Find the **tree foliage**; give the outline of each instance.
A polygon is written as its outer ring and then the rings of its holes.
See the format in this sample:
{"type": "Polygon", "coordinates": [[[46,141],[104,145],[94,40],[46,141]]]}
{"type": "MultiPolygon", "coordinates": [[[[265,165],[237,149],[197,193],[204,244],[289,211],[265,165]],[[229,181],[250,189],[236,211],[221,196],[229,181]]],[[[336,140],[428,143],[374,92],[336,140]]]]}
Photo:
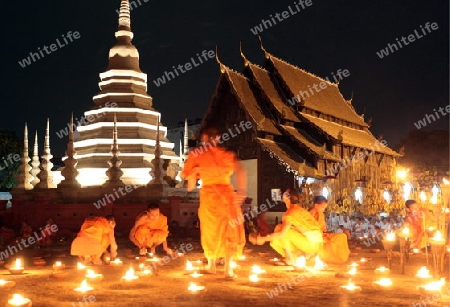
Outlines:
{"type": "Polygon", "coordinates": [[[0,130],[0,190],[8,190],[16,185],[16,177],[18,173],[18,170],[20,163],[15,155],[21,156],[23,145],[20,140],[14,132],[8,131],[0,130]]]}

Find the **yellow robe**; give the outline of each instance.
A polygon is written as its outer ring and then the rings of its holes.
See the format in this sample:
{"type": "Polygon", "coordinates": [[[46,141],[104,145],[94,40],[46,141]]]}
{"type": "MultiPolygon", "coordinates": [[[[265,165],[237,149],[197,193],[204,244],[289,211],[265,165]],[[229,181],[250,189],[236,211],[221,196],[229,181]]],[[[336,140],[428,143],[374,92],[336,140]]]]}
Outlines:
{"type": "Polygon", "coordinates": [[[89,256],[100,255],[105,252],[108,247],[111,243],[115,244],[115,242],[111,242],[111,232],[115,232],[110,226],[108,220],[103,217],[93,216],[85,219],[77,236],[72,243],[71,248],[71,255],[84,256],[89,256]]]}
{"type": "MultiPolygon", "coordinates": [[[[324,233],[324,243],[322,247],[318,250],[318,255],[324,262],[329,263],[339,264],[344,263],[349,259],[350,251],[348,245],[347,235],[343,233],[324,233]]],[[[320,213],[314,216],[319,223],[321,227],[322,231],[326,231],[326,225],[325,218],[323,213],[320,213]]]]}
{"type": "Polygon", "coordinates": [[[188,184],[192,184],[197,179],[202,179],[202,187],[200,190],[200,205],[198,213],[200,221],[201,242],[204,253],[207,258],[217,258],[227,256],[240,256],[246,241],[241,209],[240,206],[234,204],[234,189],[230,182],[230,178],[235,168],[236,159],[235,154],[220,147],[210,147],[212,148],[199,147],[191,151],[186,162],[181,177],[188,179],[188,184]],[[198,152],[199,148],[203,150],[203,153],[198,152]]]}
{"type": "MultiPolygon", "coordinates": [[[[283,224],[287,221],[291,224],[291,227],[283,237],[272,240],[270,244],[278,253],[284,257],[286,257],[285,250],[290,250],[295,258],[301,254],[317,253],[323,242],[313,241],[303,234],[306,231],[320,231],[320,225],[312,216],[308,211],[296,205],[292,205],[284,214],[282,218],[283,224]]],[[[280,231],[282,224],[276,226],[275,231],[276,232],[280,231]]]]}
{"type": "Polygon", "coordinates": [[[134,234],[134,238],[139,244],[143,246],[150,247],[161,244],[165,241],[169,233],[167,221],[167,217],[161,214],[159,215],[158,219],[153,221],[148,218],[146,214],[140,216],[136,221],[135,226],[136,230],[134,234]]]}

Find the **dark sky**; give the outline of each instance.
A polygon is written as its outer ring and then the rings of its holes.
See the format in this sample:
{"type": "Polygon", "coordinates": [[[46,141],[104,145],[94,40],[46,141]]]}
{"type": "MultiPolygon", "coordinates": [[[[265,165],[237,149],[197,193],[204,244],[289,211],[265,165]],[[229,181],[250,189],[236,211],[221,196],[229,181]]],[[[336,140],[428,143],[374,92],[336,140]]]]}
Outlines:
{"type": "MultiPolygon", "coordinates": [[[[311,6],[265,30],[261,34],[265,48],[272,54],[319,76],[326,77],[340,69],[348,69],[351,75],[340,82],[340,88],[345,98],[353,97],[353,104],[357,112],[373,118],[371,129],[375,136],[383,135],[389,145],[394,146],[412,130],[417,129],[413,124],[435,109],[449,104],[449,13],[448,0],[424,1],[410,1],[312,0],[311,6]],[[439,28],[382,59],[375,54],[402,37],[412,34],[428,22],[436,22],[439,28]]],[[[43,1],[19,0],[2,3],[1,98],[2,105],[0,129],[14,130],[21,135],[24,123],[28,122],[31,134],[38,128],[41,148],[46,118],[50,117],[52,155],[63,155],[67,139],[58,139],[56,132],[65,127],[72,111],[78,118],[93,105],[92,96],[98,93],[98,74],[106,70],[109,47],[114,45],[119,0],[49,0],[43,1]],[[45,45],[49,46],[69,31],[78,31],[81,37],[24,68],[17,63],[45,45]]],[[[140,0],[141,4],[132,11],[132,29],[135,35],[134,43],[139,49],[141,70],[148,74],[149,93],[153,98],[154,107],[162,113],[162,122],[166,127],[186,118],[202,117],[213,94],[219,75],[218,63],[212,59],[159,87],[152,82],[174,66],[188,62],[197,53],[218,48],[220,60],[237,71],[242,71],[243,63],[239,53],[239,43],[242,42],[244,53],[254,63],[263,64],[263,58],[258,39],[250,30],[264,19],[294,7],[294,1],[215,0],[184,1],[140,0]]],[[[428,129],[448,129],[450,115],[427,125],[428,129]]]]}

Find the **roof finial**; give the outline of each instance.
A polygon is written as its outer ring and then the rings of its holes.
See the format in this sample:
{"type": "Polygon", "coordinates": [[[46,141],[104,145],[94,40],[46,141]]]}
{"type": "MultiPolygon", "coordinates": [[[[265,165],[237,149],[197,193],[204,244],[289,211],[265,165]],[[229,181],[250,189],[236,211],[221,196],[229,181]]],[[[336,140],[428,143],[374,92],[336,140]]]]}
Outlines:
{"type": "Polygon", "coordinates": [[[119,13],[119,30],[126,30],[131,31],[131,24],[130,11],[130,7],[129,0],[122,0],[121,3],[119,13]]]}
{"type": "Polygon", "coordinates": [[[108,177],[108,179],[103,185],[103,187],[108,187],[123,186],[124,184],[121,179],[123,172],[120,168],[122,162],[119,157],[120,153],[118,146],[118,141],[117,120],[116,113],[114,113],[113,139],[113,143],[111,147],[111,151],[110,152],[112,156],[107,162],[110,166],[105,173],[108,177]]]}
{"type": "Polygon", "coordinates": [[[263,45],[261,36],[258,35],[258,36],[260,43],[261,50],[264,52],[266,60],[267,59],[271,58],[270,57],[270,54],[266,51],[263,45]]]}
{"type": "Polygon", "coordinates": [[[53,156],[50,149],[50,136],[49,123],[49,119],[47,118],[46,132],[44,139],[44,146],[43,153],[41,157],[41,161],[40,167],[41,171],[39,172],[38,177],[40,181],[34,188],[44,188],[42,189],[57,188],[53,182],[53,174],[52,172],[53,164],[51,160],[53,156]]]}
{"type": "Polygon", "coordinates": [[[240,42],[240,51],[241,57],[242,57],[244,61],[244,65],[247,66],[250,64],[249,60],[247,59],[243,53],[242,48],[242,42],[240,42]]]}
{"type": "Polygon", "coordinates": [[[65,187],[69,188],[80,187],[80,185],[76,179],[79,173],[76,168],[78,162],[75,157],[76,155],[76,151],[74,145],[74,131],[73,112],[70,117],[69,128],[69,138],[66,151],[66,155],[67,157],[64,161],[65,168],[61,171],[61,175],[65,178],[58,184],[58,188],[61,187],[65,187]]]}
{"type": "Polygon", "coordinates": [[[186,118],[185,117],[184,134],[184,139],[183,156],[183,161],[186,161],[188,156],[189,149],[188,142],[189,136],[188,123],[186,118]]]}
{"type": "Polygon", "coordinates": [[[33,153],[32,160],[31,164],[32,168],[30,172],[33,178],[31,182],[32,185],[35,186],[41,181],[39,180],[38,175],[40,171],[40,162],[38,154],[38,134],[36,129],[34,144],[34,148],[33,153]]]}
{"type": "Polygon", "coordinates": [[[21,159],[21,163],[19,167],[19,173],[17,177],[17,179],[18,185],[14,188],[20,188],[28,190],[32,189],[33,187],[31,184],[32,177],[30,173],[31,167],[28,162],[30,161],[28,150],[28,130],[27,125],[25,122],[24,135],[24,146],[22,155],[21,159]]]}
{"type": "Polygon", "coordinates": [[[156,136],[155,145],[154,158],[151,162],[153,166],[151,171],[150,172],[152,179],[148,184],[148,185],[155,184],[161,184],[163,183],[163,179],[162,168],[163,167],[161,159],[161,153],[162,153],[160,145],[159,129],[160,115],[158,115],[157,118],[157,125],[156,136]]]}
{"type": "Polygon", "coordinates": [[[218,54],[218,48],[216,44],[216,50],[215,54],[217,63],[221,66],[220,67],[221,73],[224,73],[225,71],[225,66],[223,64],[219,59],[218,54]]]}

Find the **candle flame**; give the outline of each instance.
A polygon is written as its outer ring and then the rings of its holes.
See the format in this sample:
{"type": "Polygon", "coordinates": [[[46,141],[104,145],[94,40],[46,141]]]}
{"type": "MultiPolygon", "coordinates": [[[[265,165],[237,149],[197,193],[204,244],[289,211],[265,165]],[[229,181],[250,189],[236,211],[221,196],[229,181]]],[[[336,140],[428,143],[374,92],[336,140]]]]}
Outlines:
{"type": "Polygon", "coordinates": [[[186,262],[186,270],[189,271],[193,271],[194,269],[193,265],[192,264],[188,259],[186,262]]]}
{"type": "Polygon", "coordinates": [[[239,258],[239,260],[245,260],[246,258],[246,256],[245,255],[241,255],[239,258]]]}
{"type": "Polygon", "coordinates": [[[318,257],[320,256],[316,256],[315,260],[314,269],[317,270],[323,270],[326,266],[326,264],[318,257]]]}
{"type": "Polygon", "coordinates": [[[439,241],[444,241],[444,239],[440,231],[439,230],[437,231],[436,232],[433,238],[432,239],[432,240],[439,241]]]}
{"type": "Polygon", "coordinates": [[[75,290],[79,292],[86,292],[94,289],[92,288],[94,287],[90,287],[88,284],[86,280],[83,280],[80,285],[81,286],[75,289],[75,290]]]}
{"type": "Polygon", "coordinates": [[[12,305],[16,305],[18,306],[23,305],[29,302],[30,302],[30,300],[26,298],[19,294],[13,294],[13,298],[9,300],[8,299],[8,303],[12,305]]]}
{"type": "Polygon", "coordinates": [[[249,275],[249,281],[252,282],[258,282],[259,280],[259,278],[257,274],[253,274],[249,275]]]}
{"type": "Polygon", "coordinates": [[[87,267],[85,265],[79,262],[77,264],[77,269],[80,270],[84,269],[87,267]]]}
{"type": "Polygon", "coordinates": [[[233,269],[238,267],[238,264],[236,262],[232,261],[231,260],[230,267],[233,269]]]}
{"type": "Polygon", "coordinates": [[[193,271],[195,272],[189,275],[195,278],[197,278],[203,276],[203,274],[200,274],[196,272],[198,271],[193,271]]]}
{"type": "Polygon", "coordinates": [[[298,257],[296,261],[296,267],[301,268],[305,268],[306,266],[306,258],[303,256],[299,257],[298,257]]]}
{"type": "Polygon", "coordinates": [[[362,289],[358,286],[357,286],[350,280],[348,284],[340,287],[343,288],[349,291],[359,290],[362,289]]]}
{"type": "Polygon", "coordinates": [[[17,258],[15,262],[15,268],[19,269],[20,268],[22,267],[21,263],[21,259],[19,258],[17,258]]]}
{"type": "Polygon", "coordinates": [[[135,273],[134,269],[130,267],[130,269],[126,271],[126,272],[125,276],[122,277],[123,279],[130,280],[138,279],[138,277],[135,273]]]}
{"type": "Polygon", "coordinates": [[[380,267],[375,270],[381,272],[385,272],[389,271],[389,269],[383,266],[380,267]]]}
{"type": "Polygon", "coordinates": [[[6,280],[0,279],[0,285],[5,285],[6,284],[6,280]]]}
{"type": "Polygon", "coordinates": [[[266,271],[261,269],[258,265],[253,265],[252,268],[252,273],[257,274],[265,273],[266,271]]]}
{"type": "Polygon", "coordinates": [[[441,290],[442,287],[445,286],[445,278],[441,278],[440,280],[435,282],[431,282],[424,286],[424,289],[427,290],[441,290]]]}
{"type": "Polygon", "coordinates": [[[381,286],[388,287],[386,286],[391,286],[393,284],[390,278],[381,278],[381,279],[375,282],[373,282],[381,286]]]}
{"type": "Polygon", "coordinates": [[[429,270],[424,266],[420,268],[417,273],[416,276],[420,278],[429,278],[433,277],[429,274],[429,270]]]}
{"type": "Polygon", "coordinates": [[[58,261],[56,262],[55,263],[56,266],[60,266],[63,264],[59,261],[58,261]]]}
{"type": "Polygon", "coordinates": [[[199,286],[195,283],[191,282],[188,288],[189,291],[200,291],[205,289],[205,287],[203,286],[199,286]]]}
{"type": "Polygon", "coordinates": [[[391,232],[386,235],[386,240],[389,241],[395,241],[395,233],[393,232],[391,232]]]}
{"type": "Polygon", "coordinates": [[[355,262],[354,262],[348,266],[351,266],[349,267],[356,268],[359,264],[355,262]]]}
{"type": "Polygon", "coordinates": [[[353,268],[349,270],[348,274],[351,275],[356,275],[357,271],[356,267],[353,267],[353,268]]]}

